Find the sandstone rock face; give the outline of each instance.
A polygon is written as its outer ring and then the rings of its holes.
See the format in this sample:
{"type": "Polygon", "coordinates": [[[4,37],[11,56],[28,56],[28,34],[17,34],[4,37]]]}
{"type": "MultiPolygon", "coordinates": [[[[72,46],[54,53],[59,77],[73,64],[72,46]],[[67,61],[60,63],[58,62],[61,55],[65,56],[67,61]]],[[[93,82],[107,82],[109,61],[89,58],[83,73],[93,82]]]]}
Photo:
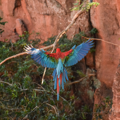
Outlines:
{"type": "Polygon", "coordinates": [[[107,88],[105,84],[101,84],[103,85],[98,89],[96,89],[94,96],[94,104],[93,115],[93,119],[91,120],[98,120],[96,119],[103,120],[109,120],[110,110],[109,112],[110,108],[111,107],[107,107],[111,104],[110,102],[112,101],[109,101],[109,104],[106,106],[104,102],[106,100],[106,96],[109,96],[110,100],[112,99],[112,92],[111,88],[107,88]],[[96,115],[101,115],[99,117],[96,115]]]}
{"type": "MultiPolygon", "coordinates": [[[[97,77],[102,83],[102,91],[98,92],[103,96],[108,96],[112,97],[112,94],[106,94],[105,87],[104,87],[105,85],[107,90],[108,88],[110,93],[112,91],[110,90],[112,87],[113,92],[113,107],[111,107],[115,110],[113,112],[114,115],[110,116],[110,120],[119,120],[120,118],[119,116],[120,114],[118,110],[120,108],[118,99],[119,95],[117,97],[117,89],[119,85],[118,82],[115,81],[114,76],[116,72],[116,69],[118,65],[120,56],[120,49],[117,45],[118,45],[120,45],[120,40],[119,42],[120,34],[120,1],[118,0],[111,1],[107,0],[95,0],[93,1],[98,2],[101,4],[96,8],[92,7],[90,14],[91,20],[93,27],[97,28],[98,30],[98,37],[108,42],[110,42],[114,44],[116,44],[116,45],[112,45],[102,41],[96,41],[96,49],[95,60],[95,64],[97,72],[97,77]],[[117,113],[114,112],[115,111],[117,111],[117,113]]],[[[95,96],[95,100],[94,104],[98,104],[101,99],[101,98],[98,94],[98,97],[95,93],[94,98],[95,96]]],[[[106,120],[109,118],[107,117],[106,117],[106,120]]],[[[117,81],[119,81],[118,79],[117,81]]]]}
{"type": "MultiPolygon", "coordinates": [[[[14,36],[11,34],[15,34],[17,35],[15,32],[16,27],[17,27],[17,33],[18,31],[20,32],[17,34],[22,34],[22,32],[20,33],[21,30],[18,30],[19,28],[22,29],[19,26],[21,24],[20,21],[18,26],[18,20],[19,18],[25,25],[25,26],[30,33],[34,32],[33,31],[37,33],[40,33],[40,39],[44,41],[45,40],[53,35],[53,36],[58,34],[60,32],[65,28],[66,28],[68,24],[69,24],[75,13],[76,12],[71,12],[70,9],[71,8],[73,7],[74,0],[11,0],[0,0],[0,16],[4,18],[2,19],[9,22],[5,25],[4,29],[5,31],[0,39],[0,40],[9,39],[9,37],[14,36]]],[[[85,15],[80,16],[78,21],[77,22],[68,33],[68,37],[71,38],[72,36],[73,35],[79,32],[79,29],[86,32],[89,28],[89,17],[88,13],[83,14],[85,15]]],[[[32,35],[31,38],[34,38],[34,35],[32,35]]]]}
{"type": "Polygon", "coordinates": [[[118,67],[116,71],[116,75],[115,75],[114,79],[113,83],[114,81],[112,89],[113,93],[113,103],[111,111],[111,115],[109,116],[109,120],[120,120],[120,65],[118,65],[118,67]]]}
{"type": "MultiPolygon", "coordinates": [[[[93,27],[97,28],[98,30],[98,37],[99,37],[106,41],[112,42],[112,43],[120,45],[120,41],[119,40],[120,36],[119,31],[120,27],[119,29],[120,22],[119,24],[120,18],[118,14],[119,14],[119,10],[118,3],[120,6],[120,2],[118,2],[119,0],[110,1],[108,0],[93,0],[100,3],[100,5],[96,8],[93,7],[91,10],[91,20],[93,27]]],[[[96,50],[95,61],[97,72],[97,76],[100,81],[104,83],[109,87],[111,88],[112,87],[114,75],[119,61],[119,50],[120,50],[118,46],[113,45],[103,42],[97,41],[96,44],[96,50]]]]}
{"type": "Polygon", "coordinates": [[[23,35],[26,30],[27,32],[27,29],[26,29],[24,24],[21,19],[16,19],[16,31],[18,34],[19,35],[23,35]]]}

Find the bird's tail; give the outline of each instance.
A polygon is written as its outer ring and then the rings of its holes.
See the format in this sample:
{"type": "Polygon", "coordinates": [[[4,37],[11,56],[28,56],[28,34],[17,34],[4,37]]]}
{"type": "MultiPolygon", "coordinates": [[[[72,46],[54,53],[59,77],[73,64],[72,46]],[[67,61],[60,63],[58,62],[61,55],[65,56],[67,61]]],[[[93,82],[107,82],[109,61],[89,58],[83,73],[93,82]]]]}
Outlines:
{"type": "Polygon", "coordinates": [[[68,80],[67,72],[65,68],[63,66],[63,70],[60,74],[59,76],[57,73],[57,68],[53,71],[53,75],[54,85],[54,89],[58,88],[57,89],[57,100],[59,100],[59,96],[60,88],[61,86],[63,90],[64,88],[64,82],[65,84],[67,79],[68,80]]]}

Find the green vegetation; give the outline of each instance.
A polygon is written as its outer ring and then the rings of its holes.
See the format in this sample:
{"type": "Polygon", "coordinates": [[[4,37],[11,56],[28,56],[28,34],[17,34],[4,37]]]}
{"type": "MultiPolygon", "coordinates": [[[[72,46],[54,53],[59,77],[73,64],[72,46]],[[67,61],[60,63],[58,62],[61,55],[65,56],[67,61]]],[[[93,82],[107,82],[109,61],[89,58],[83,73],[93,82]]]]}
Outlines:
{"type": "Polygon", "coordinates": [[[93,36],[94,34],[98,33],[98,30],[96,28],[92,28],[90,32],[93,36]]]}
{"type": "Polygon", "coordinates": [[[100,101],[102,102],[98,105],[97,103],[95,106],[95,113],[92,115],[94,115],[93,120],[102,120],[104,116],[105,118],[105,115],[109,115],[110,114],[110,110],[112,107],[112,100],[109,96],[104,99],[102,100],[104,101],[100,101]]]}
{"type": "MultiPolygon", "coordinates": [[[[2,20],[1,16],[0,19],[0,25],[4,25],[8,22],[1,22],[2,20]]],[[[4,31],[5,30],[0,29],[0,33],[1,35],[4,31]]]]}
{"type": "Polygon", "coordinates": [[[72,11],[77,10],[86,10],[87,11],[93,6],[97,7],[99,4],[98,2],[89,2],[86,0],[84,0],[82,3],[82,0],[77,0],[75,4],[74,2],[74,8],[73,6],[72,11]]]}

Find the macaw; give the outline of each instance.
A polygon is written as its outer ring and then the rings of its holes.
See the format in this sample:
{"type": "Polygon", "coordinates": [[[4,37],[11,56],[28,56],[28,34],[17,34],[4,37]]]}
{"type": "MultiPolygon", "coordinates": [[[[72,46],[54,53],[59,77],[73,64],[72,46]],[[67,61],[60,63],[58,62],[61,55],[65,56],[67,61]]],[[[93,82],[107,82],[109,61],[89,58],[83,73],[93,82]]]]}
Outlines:
{"type": "Polygon", "coordinates": [[[77,63],[78,63],[78,61],[82,60],[87,54],[91,47],[93,47],[93,42],[89,40],[84,43],[83,43],[76,47],[76,45],[73,46],[70,50],[65,52],[61,52],[60,48],[58,48],[56,49],[56,53],[51,53],[47,52],[42,49],[40,50],[29,46],[25,47],[26,52],[29,54],[31,54],[31,58],[38,63],[45,67],[50,68],[54,68],[53,75],[52,73],[54,84],[54,89],[58,88],[57,89],[57,100],[59,100],[59,93],[61,85],[63,90],[64,88],[64,83],[68,80],[67,69],[66,71],[65,67],[68,67],[73,65],[77,63]]]}

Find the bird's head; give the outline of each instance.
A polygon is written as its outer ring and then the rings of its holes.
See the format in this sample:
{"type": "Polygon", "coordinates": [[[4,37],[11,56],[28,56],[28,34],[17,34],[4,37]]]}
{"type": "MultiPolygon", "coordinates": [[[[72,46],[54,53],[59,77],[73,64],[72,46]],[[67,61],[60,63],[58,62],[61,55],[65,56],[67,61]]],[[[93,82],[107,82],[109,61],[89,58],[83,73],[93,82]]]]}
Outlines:
{"type": "Polygon", "coordinates": [[[56,54],[57,53],[61,52],[60,48],[57,48],[56,50],[56,54]]]}

